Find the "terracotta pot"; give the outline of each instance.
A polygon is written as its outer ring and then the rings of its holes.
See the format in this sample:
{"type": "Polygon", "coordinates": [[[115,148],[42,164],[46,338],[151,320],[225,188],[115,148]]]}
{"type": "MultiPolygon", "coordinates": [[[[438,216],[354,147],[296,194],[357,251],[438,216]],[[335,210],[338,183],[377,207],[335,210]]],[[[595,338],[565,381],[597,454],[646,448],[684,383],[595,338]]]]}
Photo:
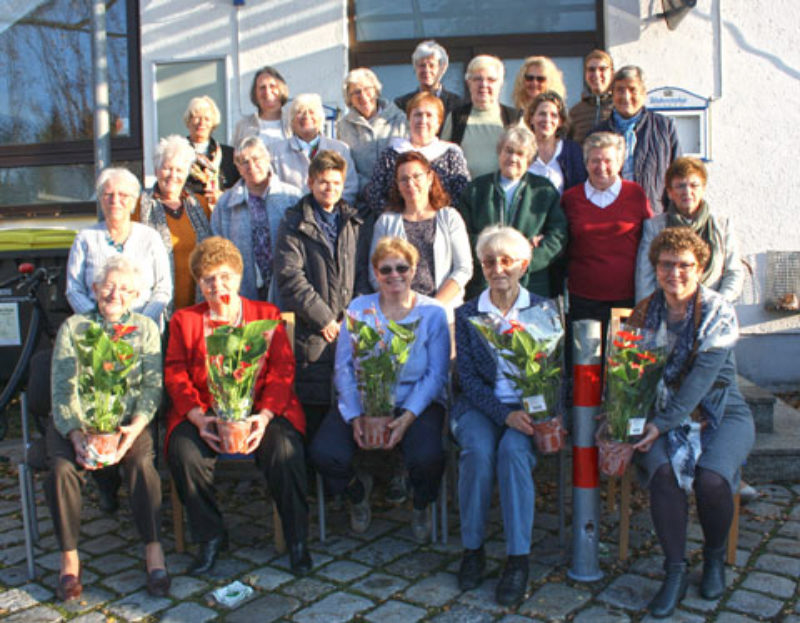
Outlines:
{"type": "Polygon", "coordinates": [[[532,420],[532,424],[534,431],[534,438],[540,453],[545,454],[549,454],[556,453],[564,447],[566,436],[566,429],[564,428],[560,417],[555,417],[542,420],[532,420]]]}
{"type": "Polygon", "coordinates": [[[607,425],[604,422],[599,428],[595,436],[598,449],[600,471],[607,476],[620,477],[625,473],[633,457],[634,449],[632,444],[611,439],[608,433],[607,425]]]}
{"type": "Polygon", "coordinates": [[[393,416],[369,416],[364,418],[364,432],[366,449],[383,449],[388,442],[391,432],[387,426],[392,420],[393,416]]]}
{"type": "Polygon", "coordinates": [[[246,453],[247,449],[247,440],[251,430],[252,426],[250,419],[232,421],[224,420],[217,418],[216,423],[217,433],[220,438],[220,447],[223,453],[228,454],[233,454],[246,453]]]}
{"type": "Polygon", "coordinates": [[[87,432],[85,436],[89,462],[96,467],[105,467],[114,463],[121,436],[121,432],[117,431],[112,433],[101,433],[87,432]]]}

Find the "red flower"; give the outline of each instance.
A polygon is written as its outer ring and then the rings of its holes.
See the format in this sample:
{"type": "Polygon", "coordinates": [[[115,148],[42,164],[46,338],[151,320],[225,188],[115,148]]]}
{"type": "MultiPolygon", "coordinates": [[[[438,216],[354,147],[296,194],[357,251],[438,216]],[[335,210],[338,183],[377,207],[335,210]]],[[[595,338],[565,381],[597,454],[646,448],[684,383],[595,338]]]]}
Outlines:
{"type": "Polygon", "coordinates": [[[230,294],[223,294],[219,296],[220,300],[223,304],[228,305],[230,302],[230,298],[231,300],[230,294]]]}
{"type": "Polygon", "coordinates": [[[613,340],[613,345],[618,348],[621,349],[629,348],[630,347],[628,344],[621,342],[618,340],[613,340]]]}
{"type": "Polygon", "coordinates": [[[130,353],[126,354],[120,353],[118,355],[118,359],[122,362],[132,358],[134,354],[130,353]]]}
{"type": "Polygon", "coordinates": [[[640,359],[646,361],[650,361],[648,362],[654,363],[656,362],[656,358],[651,353],[647,352],[636,352],[636,356],[640,359]]]}
{"type": "Polygon", "coordinates": [[[117,341],[121,338],[132,333],[137,330],[138,327],[132,325],[114,324],[112,327],[114,331],[114,334],[111,338],[112,341],[117,341]]]}
{"type": "Polygon", "coordinates": [[[617,336],[625,340],[635,342],[644,339],[644,337],[628,331],[621,330],[617,332],[617,336]]]}
{"type": "Polygon", "coordinates": [[[103,369],[107,372],[111,372],[114,368],[114,366],[113,362],[108,361],[104,361],[102,364],[103,369]]]}
{"type": "Polygon", "coordinates": [[[512,334],[519,331],[524,331],[524,326],[519,322],[514,320],[510,320],[511,328],[503,332],[503,334],[512,334]]]}
{"type": "Polygon", "coordinates": [[[545,353],[540,351],[541,352],[536,353],[534,359],[538,361],[546,357],[546,355],[545,353]]]}
{"type": "Polygon", "coordinates": [[[247,368],[253,365],[245,362],[241,362],[239,368],[233,372],[233,376],[236,381],[241,381],[244,377],[247,368]]]}

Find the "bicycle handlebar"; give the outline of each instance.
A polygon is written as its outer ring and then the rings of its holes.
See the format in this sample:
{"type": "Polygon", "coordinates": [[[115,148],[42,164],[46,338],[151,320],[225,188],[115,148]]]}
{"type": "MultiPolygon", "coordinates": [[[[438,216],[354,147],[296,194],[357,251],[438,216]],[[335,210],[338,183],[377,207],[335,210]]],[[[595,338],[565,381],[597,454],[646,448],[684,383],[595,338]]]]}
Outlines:
{"type": "MultiPolygon", "coordinates": [[[[57,278],[60,272],[60,267],[38,267],[31,272],[28,270],[24,271],[20,270],[20,273],[0,283],[0,288],[7,288],[19,284],[19,291],[24,296],[31,296],[42,282],[51,283],[57,278]]],[[[21,269],[30,265],[23,264],[19,267],[21,269]]]]}

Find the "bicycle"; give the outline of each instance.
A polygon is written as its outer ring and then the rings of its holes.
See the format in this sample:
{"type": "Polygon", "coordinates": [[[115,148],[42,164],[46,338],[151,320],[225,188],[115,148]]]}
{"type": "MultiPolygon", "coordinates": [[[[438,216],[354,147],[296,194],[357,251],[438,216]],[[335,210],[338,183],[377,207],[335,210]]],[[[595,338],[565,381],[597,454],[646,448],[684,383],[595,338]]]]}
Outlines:
{"type": "MultiPolygon", "coordinates": [[[[0,283],[0,308],[5,308],[6,313],[15,315],[19,323],[21,306],[30,305],[31,311],[24,340],[16,364],[0,394],[0,441],[4,438],[8,429],[7,406],[19,389],[41,336],[46,335],[51,342],[55,334],[48,324],[48,317],[40,297],[39,288],[43,283],[50,287],[48,297],[51,301],[55,300],[55,283],[62,269],[58,267],[36,267],[29,263],[21,263],[18,268],[18,274],[11,277],[0,283]]],[[[11,343],[6,345],[16,348],[13,337],[14,330],[13,323],[7,323],[11,336],[11,343]]],[[[36,420],[37,428],[42,432],[42,424],[36,420]]]]}

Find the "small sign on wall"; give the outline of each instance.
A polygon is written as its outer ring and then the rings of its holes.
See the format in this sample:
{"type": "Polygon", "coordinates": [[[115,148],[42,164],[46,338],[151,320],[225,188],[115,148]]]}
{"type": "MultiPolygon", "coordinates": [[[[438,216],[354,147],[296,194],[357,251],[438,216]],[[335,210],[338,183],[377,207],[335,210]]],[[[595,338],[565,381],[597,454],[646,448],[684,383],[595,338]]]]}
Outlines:
{"type": "Polygon", "coordinates": [[[710,100],[679,87],[659,87],[648,92],[647,108],[671,118],[675,124],[681,146],[684,154],[698,157],[706,161],[711,160],[709,133],[709,108],[710,100]]]}

